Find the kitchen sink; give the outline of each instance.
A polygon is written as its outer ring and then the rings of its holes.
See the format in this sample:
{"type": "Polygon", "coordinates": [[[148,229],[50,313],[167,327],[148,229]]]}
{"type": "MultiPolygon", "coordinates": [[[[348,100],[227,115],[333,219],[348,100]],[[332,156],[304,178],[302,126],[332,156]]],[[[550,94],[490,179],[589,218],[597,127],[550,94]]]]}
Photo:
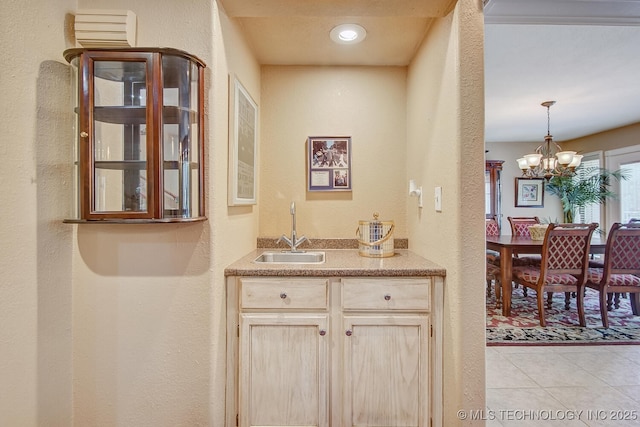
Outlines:
{"type": "Polygon", "coordinates": [[[254,262],[258,263],[281,264],[320,264],[325,262],[325,252],[265,252],[256,258],[254,262]]]}

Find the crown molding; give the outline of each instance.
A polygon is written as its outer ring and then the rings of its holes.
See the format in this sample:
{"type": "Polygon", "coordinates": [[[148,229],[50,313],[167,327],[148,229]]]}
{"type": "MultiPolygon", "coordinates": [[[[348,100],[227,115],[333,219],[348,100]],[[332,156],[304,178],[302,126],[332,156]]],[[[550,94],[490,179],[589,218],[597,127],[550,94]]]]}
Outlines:
{"type": "Polygon", "coordinates": [[[640,0],[483,0],[485,20],[485,24],[512,24],[535,25],[577,25],[636,26],[640,25],[640,0]]]}

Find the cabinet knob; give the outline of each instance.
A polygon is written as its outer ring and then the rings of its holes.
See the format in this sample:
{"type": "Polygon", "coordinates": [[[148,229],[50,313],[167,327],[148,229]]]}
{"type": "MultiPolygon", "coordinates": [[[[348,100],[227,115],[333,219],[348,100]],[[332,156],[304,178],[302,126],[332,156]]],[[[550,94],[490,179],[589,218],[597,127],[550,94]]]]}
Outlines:
{"type": "Polygon", "coordinates": [[[81,133],[80,131],[80,136],[84,138],[88,137],[89,135],[86,131],[82,131],[81,133]]]}
{"type": "Polygon", "coordinates": [[[348,330],[345,332],[346,336],[350,336],[352,335],[352,331],[350,330],[348,330]]]}
{"type": "Polygon", "coordinates": [[[385,300],[387,301],[391,300],[391,295],[389,294],[385,294],[384,297],[385,300]]]}
{"type": "Polygon", "coordinates": [[[287,294],[285,292],[281,292],[283,293],[280,293],[280,297],[281,299],[285,299],[287,298],[287,294]]]}
{"type": "Polygon", "coordinates": [[[321,329],[319,332],[319,333],[321,336],[325,336],[326,334],[326,330],[321,329]]]}

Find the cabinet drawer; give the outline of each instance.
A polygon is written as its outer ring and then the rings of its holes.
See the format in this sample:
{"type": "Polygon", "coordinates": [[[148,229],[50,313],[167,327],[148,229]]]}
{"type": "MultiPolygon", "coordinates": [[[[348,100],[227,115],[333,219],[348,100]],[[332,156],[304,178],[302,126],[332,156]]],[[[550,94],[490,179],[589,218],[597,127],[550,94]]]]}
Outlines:
{"type": "Polygon", "coordinates": [[[328,281],[324,279],[298,279],[294,278],[278,279],[244,279],[240,280],[240,308],[245,309],[326,309],[328,302],[328,281]]]}
{"type": "Polygon", "coordinates": [[[430,311],[430,279],[424,279],[344,279],[342,286],[342,302],[344,310],[403,310],[430,311]]]}

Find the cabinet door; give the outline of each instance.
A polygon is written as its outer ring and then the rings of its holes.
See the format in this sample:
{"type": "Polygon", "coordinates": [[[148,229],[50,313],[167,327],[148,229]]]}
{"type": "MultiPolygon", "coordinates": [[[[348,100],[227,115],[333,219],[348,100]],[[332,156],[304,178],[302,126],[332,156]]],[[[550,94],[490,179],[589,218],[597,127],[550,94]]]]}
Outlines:
{"type": "Polygon", "coordinates": [[[485,215],[487,219],[496,219],[499,225],[501,224],[501,178],[502,164],[505,162],[501,160],[485,160],[485,215]]]}
{"type": "Polygon", "coordinates": [[[430,417],[429,372],[429,315],[379,315],[365,316],[344,316],[344,343],[343,426],[428,426],[430,417]]]}
{"type": "Polygon", "coordinates": [[[150,185],[156,172],[154,163],[150,157],[153,150],[153,131],[151,125],[155,120],[152,98],[144,96],[153,83],[153,54],[141,52],[112,52],[98,51],[85,54],[82,61],[83,84],[85,88],[80,103],[80,127],[84,136],[79,147],[81,166],[82,193],[81,198],[82,217],[87,219],[116,218],[151,218],[155,207],[150,185]]]}
{"type": "Polygon", "coordinates": [[[239,426],[328,426],[328,351],[327,334],[328,316],[321,314],[242,314],[240,318],[239,407],[239,426]]]}

